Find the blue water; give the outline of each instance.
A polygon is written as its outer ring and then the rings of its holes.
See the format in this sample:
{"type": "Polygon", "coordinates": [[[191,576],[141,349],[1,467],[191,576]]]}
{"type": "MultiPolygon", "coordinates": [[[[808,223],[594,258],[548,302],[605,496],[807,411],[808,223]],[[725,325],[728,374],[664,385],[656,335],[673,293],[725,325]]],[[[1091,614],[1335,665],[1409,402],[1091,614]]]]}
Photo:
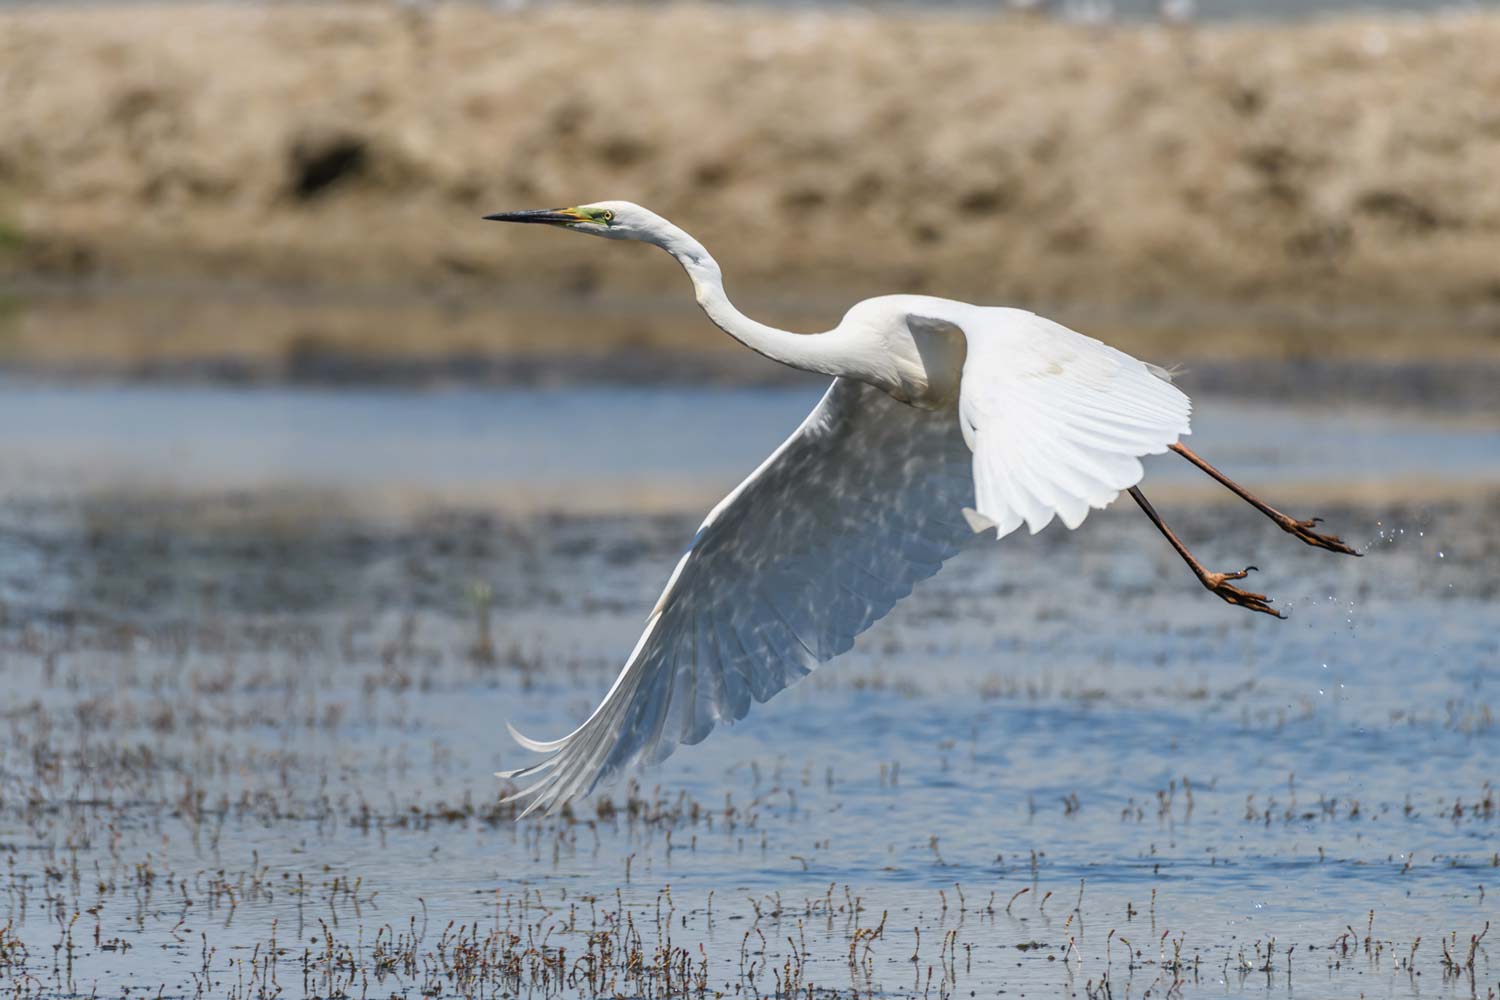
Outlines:
{"type": "MultiPolygon", "coordinates": [[[[0,458],[13,491],[86,484],[185,491],[296,488],[415,492],[435,499],[478,491],[506,506],[542,499],[565,506],[618,508],[618,500],[589,498],[601,481],[628,490],[722,494],[799,424],[822,392],[822,387],[756,390],[624,388],[415,391],[109,386],[78,388],[7,384],[0,394],[0,425],[27,430],[0,440],[0,458]]],[[[1222,401],[1198,402],[1192,444],[1247,478],[1331,490],[1341,496],[1368,486],[1371,500],[1393,486],[1428,490],[1500,483],[1500,436],[1491,422],[1426,421],[1375,409],[1326,410],[1222,401]]],[[[1153,482],[1202,484],[1200,478],[1176,459],[1153,461],[1153,482]]]]}
{"type": "Polygon", "coordinates": [[[706,962],[711,990],[769,996],[788,961],[801,960],[798,987],[888,995],[1086,995],[1107,978],[1111,996],[1483,996],[1500,982],[1482,927],[1499,912],[1500,608],[1500,436],[1491,428],[1405,414],[1270,408],[1198,399],[1194,446],[1368,551],[1359,561],[1303,547],[1240,505],[1225,506],[1181,462],[1154,462],[1146,486],[1205,562],[1220,568],[1259,563],[1254,583],[1292,612],[1286,623],[1228,608],[1205,593],[1128,503],[1091,517],[1080,530],[1010,538],[963,553],[841,658],[698,746],[576,808],[574,820],[487,818],[498,768],[522,761],[501,720],[545,738],[582,720],[613,676],[705,502],[753,465],[812,405],[813,390],[404,392],[8,387],[0,399],[0,421],[26,430],[0,441],[0,642],[8,693],[0,723],[0,927],[30,950],[18,965],[0,944],[0,975],[22,995],[272,995],[271,975],[284,995],[588,995],[525,978],[502,989],[467,989],[452,968],[450,922],[584,953],[588,915],[626,907],[648,951],[665,936],[706,962]],[[374,968],[381,931],[419,934],[415,968],[374,968]],[[883,936],[849,944],[887,915],[883,936]],[[476,656],[486,616],[492,653],[476,656]],[[276,969],[258,965],[276,938],[276,969]]]}

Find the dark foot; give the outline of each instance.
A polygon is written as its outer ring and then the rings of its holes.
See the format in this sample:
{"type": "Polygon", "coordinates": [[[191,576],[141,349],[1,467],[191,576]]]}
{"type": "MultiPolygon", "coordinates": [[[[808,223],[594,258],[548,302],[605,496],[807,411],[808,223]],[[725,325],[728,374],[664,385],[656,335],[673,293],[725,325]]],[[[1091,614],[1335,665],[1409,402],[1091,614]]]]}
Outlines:
{"type": "Polygon", "coordinates": [[[1271,599],[1265,595],[1246,591],[1230,585],[1229,581],[1233,580],[1244,579],[1250,571],[1255,571],[1258,567],[1251,566],[1241,571],[1230,573],[1208,573],[1201,578],[1204,586],[1227,603],[1280,618],[1286,617],[1270,607],[1271,599]]]}
{"type": "Polygon", "coordinates": [[[1312,530],[1315,525],[1321,522],[1321,517],[1298,521],[1283,514],[1275,518],[1277,524],[1285,531],[1293,535],[1309,545],[1348,555],[1359,557],[1363,554],[1356,551],[1335,535],[1322,533],[1312,530]]]}

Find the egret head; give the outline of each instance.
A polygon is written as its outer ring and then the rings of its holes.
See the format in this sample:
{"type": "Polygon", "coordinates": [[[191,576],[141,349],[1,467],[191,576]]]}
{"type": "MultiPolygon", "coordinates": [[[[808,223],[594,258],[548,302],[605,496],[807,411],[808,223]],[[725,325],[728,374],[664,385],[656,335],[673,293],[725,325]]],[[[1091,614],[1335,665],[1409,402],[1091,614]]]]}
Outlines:
{"type": "Polygon", "coordinates": [[[638,240],[660,244],[675,228],[653,212],[627,201],[604,201],[567,208],[498,213],[483,217],[491,221],[545,224],[612,239],[638,240]]]}

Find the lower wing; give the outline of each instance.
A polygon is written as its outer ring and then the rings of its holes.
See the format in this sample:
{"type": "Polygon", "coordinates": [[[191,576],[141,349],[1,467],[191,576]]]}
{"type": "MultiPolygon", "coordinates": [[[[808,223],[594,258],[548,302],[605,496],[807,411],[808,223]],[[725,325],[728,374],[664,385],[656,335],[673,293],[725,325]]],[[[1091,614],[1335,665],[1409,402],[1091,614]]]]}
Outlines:
{"type": "Polygon", "coordinates": [[[868,385],[839,378],[796,432],[710,513],[674,571],[627,663],[599,706],[581,727],[561,739],[543,742],[511,734],[543,760],[500,775],[527,783],[514,797],[549,812],[634,763],[662,761],[679,744],[700,742],[721,720],[735,720],[849,646],[977,532],[994,526],[1002,537],[1025,522],[1034,534],[1057,516],[1071,529],[1142,477],[1141,456],[1161,452],[1189,430],[1190,401],[1156,369],[1069,329],[1023,311],[964,307],[950,316],[910,315],[908,322],[957,326],[968,342],[957,410],[915,410],[868,385]]]}
{"type": "Polygon", "coordinates": [[[626,665],[594,713],[575,732],[555,741],[534,741],[510,730],[521,745],[545,755],[541,761],[500,775],[526,783],[514,797],[549,812],[632,764],[661,761],[680,743],[699,743],[720,721],[744,718],[753,702],[764,702],[818,665],[849,649],[860,635],[973,536],[961,513],[976,501],[969,453],[952,409],[932,412],[914,409],[865,384],[839,378],[795,433],[709,514],[673,573],[626,665]]]}

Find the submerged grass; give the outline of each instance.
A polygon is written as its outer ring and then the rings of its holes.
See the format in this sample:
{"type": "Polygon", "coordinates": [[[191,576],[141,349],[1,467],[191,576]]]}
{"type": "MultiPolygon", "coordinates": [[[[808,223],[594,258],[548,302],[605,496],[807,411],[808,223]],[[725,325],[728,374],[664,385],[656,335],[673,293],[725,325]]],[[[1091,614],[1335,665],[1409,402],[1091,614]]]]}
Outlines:
{"type": "MultiPolygon", "coordinates": [[[[258,498],[183,500],[162,514],[99,497],[0,508],[0,650],[9,689],[0,716],[0,993],[13,996],[346,997],[960,997],[1008,991],[1103,997],[1324,991],[1483,997],[1500,988],[1485,916],[1499,878],[1490,561],[1497,523],[1492,500],[1430,509],[1424,531],[1448,536],[1440,572],[1426,537],[1393,534],[1367,561],[1388,581],[1351,607],[1343,568],[1307,561],[1308,591],[1288,629],[1266,634],[1169,589],[1137,578],[1136,538],[1106,517],[1095,531],[1018,540],[1009,560],[958,560],[858,655],[656,772],[546,817],[521,822],[488,775],[502,758],[502,716],[560,725],[589,708],[693,521],[674,518],[505,518],[462,510],[377,525],[330,501],[319,518],[293,518],[258,498]],[[1096,640],[1101,592],[1137,624],[1096,640]]],[[[1343,523],[1411,523],[1403,510],[1346,508],[1343,523]]],[[[1224,522],[1218,510],[1184,511],[1183,529],[1205,537],[1224,522]]],[[[1253,528],[1223,527],[1218,545],[1261,545],[1253,528]]]]}

